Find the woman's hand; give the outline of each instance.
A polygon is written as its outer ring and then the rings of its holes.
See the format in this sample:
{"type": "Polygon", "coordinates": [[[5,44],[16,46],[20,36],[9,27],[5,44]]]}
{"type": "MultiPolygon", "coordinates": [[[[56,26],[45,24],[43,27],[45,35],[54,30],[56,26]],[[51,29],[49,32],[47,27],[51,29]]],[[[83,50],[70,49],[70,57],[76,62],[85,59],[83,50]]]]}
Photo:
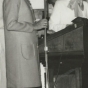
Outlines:
{"type": "Polygon", "coordinates": [[[38,30],[43,28],[47,28],[47,20],[45,19],[43,19],[39,21],[34,23],[33,26],[34,30],[38,30]]]}

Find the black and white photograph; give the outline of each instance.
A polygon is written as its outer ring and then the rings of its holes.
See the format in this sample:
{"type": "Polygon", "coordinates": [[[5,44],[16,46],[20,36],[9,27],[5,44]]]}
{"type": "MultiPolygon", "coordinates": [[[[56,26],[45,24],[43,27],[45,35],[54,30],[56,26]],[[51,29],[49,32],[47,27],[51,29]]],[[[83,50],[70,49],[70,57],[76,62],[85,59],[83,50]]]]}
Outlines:
{"type": "Polygon", "coordinates": [[[0,88],[87,88],[88,86],[88,0],[0,0],[0,88]]]}

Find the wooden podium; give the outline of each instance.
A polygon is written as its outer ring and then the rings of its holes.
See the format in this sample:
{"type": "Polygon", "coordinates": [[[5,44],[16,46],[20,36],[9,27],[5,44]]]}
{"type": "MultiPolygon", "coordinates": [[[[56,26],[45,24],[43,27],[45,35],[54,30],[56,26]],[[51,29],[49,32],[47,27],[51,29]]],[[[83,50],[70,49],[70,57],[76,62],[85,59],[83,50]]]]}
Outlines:
{"type": "MultiPolygon", "coordinates": [[[[49,70],[51,71],[50,77],[51,75],[50,79],[51,83],[53,82],[51,80],[53,80],[54,76],[58,75],[62,75],[67,72],[68,72],[73,69],[74,69],[74,70],[73,74],[75,71],[78,75],[80,72],[77,73],[77,68],[82,69],[82,85],[81,83],[79,87],[76,88],[86,88],[87,85],[88,87],[88,69],[87,71],[88,63],[88,21],[87,19],[78,17],[74,20],[73,21],[74,24],[69,26],[62,30],[58,32],[51,35],[47,36],[47,41],[48,51],[49,49],[48,53],[49,63],[48,62],[49,66],[49,70]],[[75,70],[76,68],[76,72],[75,70]]],[[[44,43],[43,39],[41,40],[39,40],[39,48],[40,58],[40,62],[42,62],[45,66],[44,51],[44,43]]]]}

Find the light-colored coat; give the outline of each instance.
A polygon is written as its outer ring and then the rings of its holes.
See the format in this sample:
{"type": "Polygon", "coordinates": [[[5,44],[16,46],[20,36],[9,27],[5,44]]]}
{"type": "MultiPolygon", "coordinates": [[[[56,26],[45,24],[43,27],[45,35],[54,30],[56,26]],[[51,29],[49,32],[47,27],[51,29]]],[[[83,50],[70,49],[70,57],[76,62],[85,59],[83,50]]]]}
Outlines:
{"type": "Polygon", "coordinates": [[[33,26],[29,23],[34,23],[34,15],[30,4],[28,0],[5,0],[4,3],[4,15],[5,31],[5,35],[6,51],[6,59],[7,75],[7,81],[8,87],[20,88],[29,87],[36,87],[40,86],[41,82],[40,81],[40,75],[39,64],[38,55],[38,51],[37,42],[38,44],[37,38],[36,31],[34,31],[33,26]]]}
{"type": "Polygon", "coordinates": [[[2,10],[3,6],[3,0],[0,0],[0,88],[6,88],[6,68],[5,64],[6,66],[5,61],[5,43],[4,40],[5,42],[4,37],[4,31],[3,18],[3,8],[2,10]]]}

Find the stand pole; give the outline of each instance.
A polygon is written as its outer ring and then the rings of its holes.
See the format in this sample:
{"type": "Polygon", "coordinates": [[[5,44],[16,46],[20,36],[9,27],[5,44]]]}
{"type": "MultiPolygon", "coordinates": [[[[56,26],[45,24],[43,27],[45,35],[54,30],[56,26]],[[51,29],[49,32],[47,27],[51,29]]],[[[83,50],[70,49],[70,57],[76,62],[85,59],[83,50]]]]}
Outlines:
{"type": "MultiPolygon", "coordinates": [[[[48,53],[47,41],[46,37],[47,39],[47,33],[46,35],[47,31],[47,28],[45,28],[44,33],[44,45],[45,57],[46,69],[46,88],[49,88],[49,76],[48,63],[48,54],[47,51],[48,53]]],[[[45,3],[44,8],[45,6],[44,11],[45,14],[44,15],[46,20],[48,13],[47,14],[48,10],[48,4],[47,0],[44,0],[44,5],[45,3]]],[[[47,23],[47,25],[48,25],[48,24],[47,23]]]]}

